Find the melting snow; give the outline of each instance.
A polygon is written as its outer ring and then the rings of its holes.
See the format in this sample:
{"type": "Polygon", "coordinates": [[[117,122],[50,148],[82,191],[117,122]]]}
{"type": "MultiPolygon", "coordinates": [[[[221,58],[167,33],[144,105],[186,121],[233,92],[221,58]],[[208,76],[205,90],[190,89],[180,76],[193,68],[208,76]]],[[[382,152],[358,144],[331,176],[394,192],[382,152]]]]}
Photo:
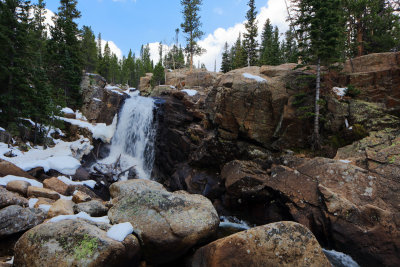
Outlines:
{"type": "Polygon", "coordinates": [[[181,91],[186,93],[190,96],[195,96],[198,92],[198,91],[191,89],[183,89],[185,90],[181,90],[181,91]]]}
{"type": "Polygon", "coordinates": [[[31,170],[37,167],[41,167],[43,168],[45,172],[47,172],[52,169],[66,175],[73,175],[75,174],[77,169],[81,166],[80,162],[76,159],[70,156],[57,156],[53,157],[50,157],[46,159],[34,161],[22,162],[17,165],[22,169],[22,170],[27,171],[31,170]]]}
{"type": "Polygon", "coordinates": [[[131,224],[132,223],[127,222],[126,223],[122,223],[114,225],[107,231],[107,235],[108,237],[117,241],[122,242],[126,237],[128,235],[132,233],[134,229],[133,228],[131,224]]]}
{"type": "Polygon", "coordinates": [[[7,176],[0,178],[0,185],[5,186],[6,186],[8,182],[13,181],[24,181],[29,182],[32,186],[39,187],[43,187],[43,184],[35,180],[26,178],[25,177],[21,177],[12,175],[7,175],[7,176]]]}
{"type": "Polygon", "coordinates": [[[339,160],[340,162],[348,164],[352,162],[349,160],[339,160]]]}
{"type": "Polygon", "coordinates": [[[29,204],[29,208],[34,208],[35,204],[37,203],[39,199],[35,198],[31,198],[31,200],[30,198],[28,202],[29,204]]]}
{"type": "Polygon", "coordinates": [[[48,212],[51,207],[51,205],[46,204],[42,204],[37,207],[46,213],[48,213],[48,212]]]}
{"type": "Polygon", "coordinates": [[[86,213],[85,212],[81,212],[75,215],[60,215],[49,220],[48,222],[58,222],[64,220],[69,220],[84,219],[97,223],[105,223],[109,224],[110,222],[107,216],[101,217],[92,217],[86,213]]]}
{"type": "Polygon", "coordinates": [[[243,73],[243,77],[248,78],[246,79],[251,79],[255,80],[260,83],[266,83],[267,81],[267,80],[259,76],[254,75],[247,73],[243,73]]]}
{"type": "Polygon", "coordinates": [[[95,187],[96,183],[96,181],[92,180],[83,181],[79,182],[73,181],[70,179],[64,176],[59,176],[58,179],[68,185],[85,185],[93,189],[95,187]]]}

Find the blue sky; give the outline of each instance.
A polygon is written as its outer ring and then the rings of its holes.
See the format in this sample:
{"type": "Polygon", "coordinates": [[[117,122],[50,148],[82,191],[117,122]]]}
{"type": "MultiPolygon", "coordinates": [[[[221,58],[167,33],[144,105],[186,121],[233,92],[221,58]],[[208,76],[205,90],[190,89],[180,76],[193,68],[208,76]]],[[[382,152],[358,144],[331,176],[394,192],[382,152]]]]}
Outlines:
{"type": "MultiPolygon", "coordinates": [[[[78,0],[78,8],[81,12],[82,16],[78,21],[80,27],[84,25],[91,26],[96,35],[101,32],[103,40],[113,41],[121,50],[125,56],[131,48],[135,52],[139,51],[141,44],[152,43],[161,41],[164,43],[171,44],[175,35],[175,29],[178,28],[183,20],[181,12],[182,8],[180,4],[180,0],[78,0]]],[[[227,29],[243,22],[248,8],[247,4],[248,0],[203,0],[203,4],[201,10],[201,14],[203,26],[202,29],[205,34],[204,39],[211,35],[214,35],[217,29],[227,29]]],[[[282,0],[255,0],[259,14],[262,7],[266,8],[269,1],[281,6],[282,0]]],[[[47,0],[47,8],[56,13],[59,5],[59,0],[47,0]]],[[[181,33],[179,42],[184,43],[183,36],[181,33]]],[[[270,11],[272,17],[276,12],[270,11]]],[[[225,34],[232,35],[233,33],[226,32],[225,34]]],[[[230,44],[232,38],[227,38],[230,44]]],[[[212,57],[217,57],[216,51],[212,57]]],[[[215,39],[210,42],[215,44],[215,39]]],[[[206,65],[211,65],[207,61],[206,65]]]]}

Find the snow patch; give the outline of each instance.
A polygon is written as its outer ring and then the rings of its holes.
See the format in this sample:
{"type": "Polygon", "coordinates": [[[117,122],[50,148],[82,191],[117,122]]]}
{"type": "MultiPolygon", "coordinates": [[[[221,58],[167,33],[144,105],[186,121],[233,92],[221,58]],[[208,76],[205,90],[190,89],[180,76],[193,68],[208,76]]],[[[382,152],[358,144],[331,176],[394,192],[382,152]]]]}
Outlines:
{"type": "Polygon", "coordinates": [[[74,114],[75,112],[70,108],[66,107],[62,109],[61,112],[68,114],[74,114]]]}
{"type": "Polygon", "coordinates": [[[71,220],[84,219],[97,223],[105,223],[109,224],[110,222],[109,218],[107,216],[101,217],[92,217],[86,213],[85,212],[81,212],[75,215],[61,215],[54,217],[47,222],[58,222],[64,220],[71,220]]]}
{"type": "Polygon", "coordinates": [[[181,90],[181,91],[186,93],[190,96],[194,96],[199,92],[197,90],[189,89],[183,89],[185,90],[181,90]]]}
{"type": "Polygon", "coordinates": [[[133,226],[128,222],[124,223],[122,223],[114,225],[107,231],[107,235],[108,237],[117,241],[122,242],[129,234],[133,233],[133,226]]]}
{"type": "Polygon", "coordinates": [[[266,83],[267,81],[267,80],[259,76],[253,75],[249,73],[243,73],[243,77],[247,78],[248,79],[252,79],[260,83],[266,83]]]}
{"type": "Polygon", "coordinates": [[[341,98],[343,98],[346,94],[346,92],[348,88],[333,87],[332,90],[335,94],[341,98]]]}
{"type": "Polygon", "coordinates": [[[29,198],[28,205],[29,203],[29,208],[34,208],[35,204],[37,203],[39,199],[35,198],[31,198],[30,200],[29,198]]]}
{"type": "Polygon", "coordinates": [[[340,162],[348,164],[352,162],[349,160],[339,160],[340,162]]]}
{"type": "Polygon", "coordinates": [[[70,156],[58,156],[54,157],[50,157],[46,159],[42,160],[33,161],[20,163],[18,166],[19,167],[24,171],[28,171],[38,167],[42,167],[43,168],[45,172],[47,172],[52,169],[66,175],[73,175],[75,174],[77,169],[81,166],[80,162],[76,159],[70,156]]]}
{"type": "Polygon", "coordinates": [[[50,208],[51,208],[51,205],[45,204],[40,204],[38,208],[46,213],[48,213],[50,208]]]}
{"type": "Polygon", "coordinates": [[[92,180],[83,181],[79,182],[73,181],[70,179],[64,176],[59,176],[58,179],[68,185],[85,185],[93,189],[95,187],[96,183],[96,181],[92,180]]]}
{"type": "Polygon", "coordinates": [[[7,175],[7,176],[0,178],[0,185],[2,186],[6,186],[7,184],[8,183],[12,181],[25,181],[30,183],[32,185],[30,186],[41,187],[42,189],[43,185],[43,184],[35,180],[26,178],[25,177],[21,177],[12,175],[7,175]]]}

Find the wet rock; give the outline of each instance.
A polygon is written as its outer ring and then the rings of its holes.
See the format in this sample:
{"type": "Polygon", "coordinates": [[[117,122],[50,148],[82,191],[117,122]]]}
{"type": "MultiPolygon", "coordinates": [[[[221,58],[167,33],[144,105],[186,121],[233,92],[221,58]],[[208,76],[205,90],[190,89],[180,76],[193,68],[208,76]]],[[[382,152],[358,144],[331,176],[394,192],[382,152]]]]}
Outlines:
{"type": "Polygon", "coordinates": [[[68,195],[69,190],[69,186],[60,180],[55,177],[52,177],[52,178],[44,180],[43,183],[44,188],[50,189],[59,193],[63,195],[68,195]]]}
{"type": "Polygon", "coordinates": [[[27,191],[29,186],[31,186],[31,184],[30,183],[25,181],[15,180],[16,181],[11,181],[7,183],[6,189],[13,192],[16,192],[24,196],[27,196],[27,191]]]}
{"type": "Polygon", "coordinates": [[[45,220],[46,216],[44,213],[39,210],[35,209],[23,208],[16,205],[12,205],[0,210],[0,237],[6,236],[21,232],[32,228],[41,223],[45,220]]]}
{"type": "Polygon", "coordinates": [[[52,190],[46,188],[42,188],[38,187],[30,186],[28,189],[27,193],[29,197],[40,197],[47,198],[55,200],[58,200],[60,197],[60,195],[56,192],[52,190]]]}
{"type": "Polygon", "coordinates": [[[60,199],[53,203],[48,212],[48,215],[47,213],[48,218],[52,218],[61,215],[73,215],[74,213],[73,207],[74,203],[70,200],[62,199],[60,199]]]}
{"type": "Polygon", "coordinates": [[[311,266],[331,266],[328,260],[325,256],[318,242],[312,233],[308,229],[301,225],[293,222],[279,222],[277,223],[261,226],[226,237],[213,242],[197,250],[193,257],[191,266],[195,267],[218,266],[311,266]]]}
{"type": "Polygon", "coordinates": [[[19,266],[126,266],[137,266],[136,262],[138,257],[140,248],[138,240],[132,236],[127,237],[124,242],[119,242],[107,237],[106,232],[85,221],[79,220],[66,220],[55,223],[47,223],[38,226],[24,234],[18,241],[15,247],[14,265],[19,266]]]}
{"type": "Polygon", "coordinates": [[[15,193],[9,191],[0,186],[0,209],[5,207],[13,205],[26,206],[28,205],[28,201],[27,199],[22,197],[15,193]]]}
{"type": "Polygon", "coordinates": [[[74,205],[74,212],[77,213],[81,212],[85,212],[91,216],[94,217],[99,217],[107,215],[108,209],[101,201],[97,200],[93,200],[91,201],[74,205]]]}
{"type": "Polygon", "coordinates": [[[113,184],[110,189],[111,194],[113,198],[113,207],[108,211],[108,216],[113,223],[129,222],[134,226],[134,231],[139,237],[143,246],[143,251],[145,259],[149,262],[156,264],[165,263],[175,259],[182,255],[197,243],[209,237],[217,230],[219,223],[218,216],[210,201],[204,197],[199,195],[191,195],[183,191],[171,193],[167,191],[159,184],[153,181],[137,180],[131,180],[131,181],[113,184]]]}

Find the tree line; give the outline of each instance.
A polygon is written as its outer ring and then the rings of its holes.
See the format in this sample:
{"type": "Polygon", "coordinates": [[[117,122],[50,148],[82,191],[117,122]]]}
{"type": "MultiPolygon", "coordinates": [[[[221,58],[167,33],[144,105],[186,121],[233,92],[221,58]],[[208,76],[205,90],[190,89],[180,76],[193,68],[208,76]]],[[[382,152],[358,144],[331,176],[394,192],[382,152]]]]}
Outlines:
{"type": "Polygon", "coordinates": [[[310,54],[317,35],[326,30],[331,31],[325,36],[321,36],[322,40],[331,39],[331,44],[336,47],[335,60],[340,61],[367,54],[391,51],[397,51],[400,47],[399,1],[387,0],[352,0],[324,1],[326,5],[322,1],[292,0],[285,1],[288,7],[288,20],[290,24],[290,28],[282,38],[277,26],[274,27],[268,18],[264,25],[260,36],[261,44],[257,43],[258,31],[256,20],[257,13],[253,0],[248,1],[249,10],[246,15],[247,22],[245,24],[246,31],[238,37],[237,41],[230,47],[226,42],[222,55],[221,72],[227,72],[231,70],[248,66],[275,65],[286,63],[316,63],[306,54],[310,54]],[[310,22],[322,11],[320,21],[326,21],[325,27],[317,27],[310,22]],[[330,30],[331,25],[336,25],[334,31],[330,30]],[[332,9],[328,10],[326,6],[332,4],[332,9]],[[336,40],[332,40],[332,33],[336,40]],[[309,40],[313,37],[314,43],[309,40]]]}

